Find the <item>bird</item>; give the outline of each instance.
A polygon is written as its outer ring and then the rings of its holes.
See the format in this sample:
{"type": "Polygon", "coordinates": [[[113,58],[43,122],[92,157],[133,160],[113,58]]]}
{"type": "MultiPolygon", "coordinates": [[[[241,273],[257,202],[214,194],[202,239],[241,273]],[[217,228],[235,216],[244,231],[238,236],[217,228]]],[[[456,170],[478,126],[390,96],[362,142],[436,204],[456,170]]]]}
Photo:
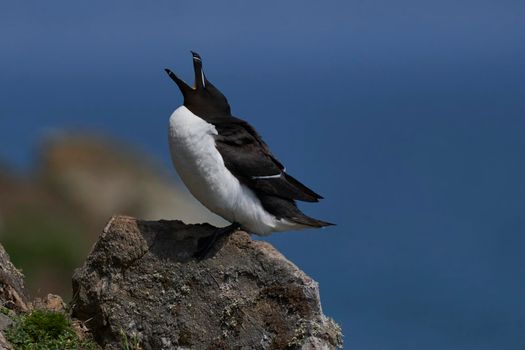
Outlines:
{"type": "Polygon", "coordinates": [[[317,202],[323,197],[307,187],[286,172],[284,165],[274,156],[260,135],[248,122],[232,115],[228,100],[206,77],[203,68],[203,60],[198,53],[191,51],[195,78],[195,84],[191,87],[169,69],[164,69],[170,78],[175,82],[183,96],[183,104],[172,113],[169,119],[168,135],[169,147],[173,164],[181,179],[193,196],[212,212],[227,220],[231,225],[218,229],[203,241],[199,241],[196,255],[200,257],[206,256],[218,238],[228,235],[239,229],[258,235],[265,236],[274,232],[326,227],[334,224],[307,216],[297,206],[296,201],[317,202]]]}

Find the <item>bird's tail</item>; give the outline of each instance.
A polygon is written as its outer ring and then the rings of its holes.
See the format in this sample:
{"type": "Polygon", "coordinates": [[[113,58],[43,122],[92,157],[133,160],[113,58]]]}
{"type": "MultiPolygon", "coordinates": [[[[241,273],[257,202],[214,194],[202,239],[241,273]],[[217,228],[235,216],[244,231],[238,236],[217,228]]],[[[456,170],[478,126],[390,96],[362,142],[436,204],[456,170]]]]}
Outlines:
{"type": "Polygon", "coordinates": [[[320,228],[328,226],[332,226],[336,225],[336,224],[320,220],[307,216],[302,213],[299,213],[302,215],[298,216],[296,215],[292,217],[288,217],[287,219],[295,223],[306,226],[314,228],[320,228]]]}
{"type": "Polygon", "coordinates": [[[259,193],[259,198],[264,208],[269,212],[279,218],[285,219],[291,222],[307,227],[318,228],[335,225],[335,224],[310,217],[301,212],[293,200],[277,197],[259,193]]]}

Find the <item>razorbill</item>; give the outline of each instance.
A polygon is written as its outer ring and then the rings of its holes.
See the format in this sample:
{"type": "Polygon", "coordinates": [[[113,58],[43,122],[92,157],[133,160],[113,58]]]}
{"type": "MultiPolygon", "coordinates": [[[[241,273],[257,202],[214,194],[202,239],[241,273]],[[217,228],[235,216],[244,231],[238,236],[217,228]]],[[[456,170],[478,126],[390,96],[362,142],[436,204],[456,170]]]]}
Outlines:
{"type": "Polygon", "coordinates": [[[258,235],[268,235],[272,232],[324,227],[333,224],[306,216],[297,207],[295,201],[318,202],[322,197],[288,174],[282,164],[271,152],[266,144],[252,126],[245,121],[233,116],[227,99],[213,84],[208,81],[203,71],[201,57],[192,51],[195,77],[195,87],[189,86],[169,69],[164,69],[181,90],[184,100],[183,105],[177,108],[172,114],[169,120],[169,144],[173,163],[182,180],[190,191],[205,207],[233,224],[218,230],[207,242],[199,243],[202,254],[206,254],[218,237],[232,232],[239,228],[258,235]]]}

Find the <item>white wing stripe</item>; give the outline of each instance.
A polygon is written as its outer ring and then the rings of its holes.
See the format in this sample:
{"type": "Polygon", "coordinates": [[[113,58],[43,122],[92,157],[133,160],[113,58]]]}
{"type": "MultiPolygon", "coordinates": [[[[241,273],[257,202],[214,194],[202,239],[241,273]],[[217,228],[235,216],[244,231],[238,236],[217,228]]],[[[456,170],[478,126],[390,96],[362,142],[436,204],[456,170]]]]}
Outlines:
{"type": "Polygon", "coordinates": [[[261,176],[252,176],[252,179],[266,179],[277,178],[281,177],[282,174],[280,173],[275,175],[261,176]]]}

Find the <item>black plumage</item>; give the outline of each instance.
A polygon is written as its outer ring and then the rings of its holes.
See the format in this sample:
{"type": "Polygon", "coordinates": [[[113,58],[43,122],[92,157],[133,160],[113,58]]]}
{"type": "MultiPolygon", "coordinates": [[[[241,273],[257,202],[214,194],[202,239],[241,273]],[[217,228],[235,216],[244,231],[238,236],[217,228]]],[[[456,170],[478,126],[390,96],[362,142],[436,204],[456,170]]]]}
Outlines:
{"type": "Polygon", "coordinates": [[[249,188],[256,194],[265,210],[279,219],[284,218],[305,226],[320,227],[332,224],[306,216],[297,207],[295,201],[316,202],[323,198],[290,175],[286,173],[284,166],[271,152],[261,137],[252,126],[245,121],[232,116],[230,106],[225,96],[211,83],[207,79],[202,69],[202,58],[192,51],[195,74],[195,88],[191,88],[167,68],[166,71],[179,87],[184,97],[184,104],[193,114],[214,125],[218,133],[215,138],[216,147],[223,159],[226,167],[240,182],[249,188]]]}

